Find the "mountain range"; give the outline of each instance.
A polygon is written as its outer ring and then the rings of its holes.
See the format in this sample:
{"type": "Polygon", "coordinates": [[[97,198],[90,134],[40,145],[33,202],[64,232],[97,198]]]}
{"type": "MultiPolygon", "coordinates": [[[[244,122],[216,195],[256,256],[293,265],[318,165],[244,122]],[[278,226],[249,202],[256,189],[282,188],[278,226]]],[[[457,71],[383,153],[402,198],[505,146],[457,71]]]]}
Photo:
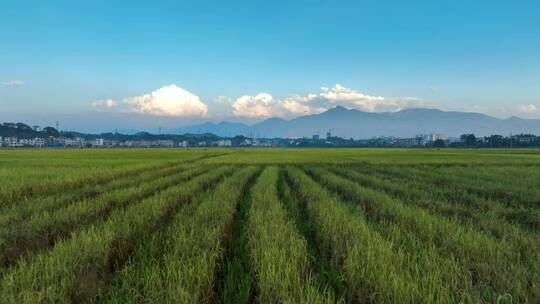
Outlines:
{"type": "Polygon", "coordinates": [[[376,136],[386,136],[411,137],[419,134],[440,133],[455,137],[467,133],[472,133],[478,136],[485,136],[493,134],[507,135],[525,133],[540,134],[540,119],[524,119],[513,116],[507,119],[499,119],[485,114],[468,112],[444,111],[436,109],[416,108],[407,109],[397,112],[384,112],[378,113],[366,112],[338,106],[319,114],[302,116],[289,120],[278,118],[270,118],[252,125],[224,121],[216,124],[211,122],[180,128],[181,133],[212,133],[220,136],[229,137],[237,135],[271,138],[277,137],[288,138],[310,136],[318,134],[323,138],[329,130],[333,136],[360,138],[370,138],[376,136]]]}

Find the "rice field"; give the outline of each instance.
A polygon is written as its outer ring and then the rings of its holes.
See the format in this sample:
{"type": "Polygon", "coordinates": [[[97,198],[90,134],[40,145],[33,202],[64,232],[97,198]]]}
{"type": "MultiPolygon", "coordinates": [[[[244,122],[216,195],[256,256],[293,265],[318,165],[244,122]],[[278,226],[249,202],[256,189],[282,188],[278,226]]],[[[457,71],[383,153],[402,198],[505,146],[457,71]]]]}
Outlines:
{"type": "Polygon", "coordinates": [[[0,150],[0,303],[540,303],[540,150],[295,149],[107,149],[99,150],[0,150]]]}

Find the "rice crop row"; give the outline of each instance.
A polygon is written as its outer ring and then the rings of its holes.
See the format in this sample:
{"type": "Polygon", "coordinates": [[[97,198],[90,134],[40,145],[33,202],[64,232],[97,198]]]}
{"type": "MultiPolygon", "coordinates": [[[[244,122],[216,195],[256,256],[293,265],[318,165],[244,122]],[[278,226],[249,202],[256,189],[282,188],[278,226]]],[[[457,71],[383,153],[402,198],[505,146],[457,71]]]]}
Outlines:
{"type": "MultiPolygon", "coordinates": [[[[225,153],[211,153],[213,154],[191,155],[185,155],[186,160],[173,160],[159,161],[148,164],[140,162],[128,168],[121,166],[115,166],[108,168],[103,168],[98,172],[91,174],[84,174],[84,171],[77,169],[77,164],[73,165],[74,169],[71,170],[72,174],[76,174],[76,177],[70,178],[53,179],[48,182],[46,178],[35,183],[24,182],[11,185],[8,189],[4,189],[0,183],[0,208],[12,205],[18,205],[23,201],[34,197],[55,196],[71,190],[78,190],[89,185],[102,185],[118,178],[132,176],[142,173],[142,172],[168,168],[180,163],[186,163],[201,162],[213,157],[218,157],[225,153]]],[[[100,163],[99,159],[91,162],[97,167],[100,163]]],[[[21,178],[26,176],[20,174],[21,178]]],[[[65,170],[69,170],[68,166],[65,170]]],[[[37,168],[33,168],[34,172],[37,168]]]]}
{"type": "Polygon", "coordinates": [[[432,214],[421,208],[405,204],[400,200],[392,198],[385,194],[364,187],[358,184],[325,171],[315,168],[308,169],[317,180],[346,199],[360,204],[363,210],[372,221],[381,223],[381,227],[389,227],[388,223],[395,223],[399,228],[412,234],[417,239],[426,246],[435,246],[441,255],[447,255],[453,259],[468,273],[475,290],[484,301],[495,301],[501,298],[509,297],[518,301],[526,301],[539,298],[539,270],[540,260],[537,252],[528,252],[524,254],[512,246],[512,242],[504,240],[497,240],[485,234],[451,220],[432,214]]]}
{"type": "Polygon", "coordinates": [[[33,214],[45,211],[53,212],[70,204],[80,201],[92,199],[108,192],[142,184],[153,180],[157,178],[167,176],[176,172],[189,169],[190,167],[182,164],[180,165],[173,165],[162,168],[145,171],[137,174],[133,173],[123,177],[119,177],[104,184],[88,184],[80,188],[66,191],[57,195],[50,195],[42,197],[32,197],[27,200],[21,201],[17,204],[3,208],[0,217],[0,226],[9,225],[14,224],[27,218],[33,214]]]}
{"type": "Polygon", "coordinates": [[[524,227],[532,218],[533,214],[528,213],[529,220],[523,219],[518,222],[507,218],[516,211],[498,202],[487,201],[463,191],[448,191],[450,189],[433,186],[426,182],[413,179],[401,179],[384,175],[380,176],[361,172],[352,168],[329,168],[332,172],[347,179],[357,182],[363,186],[385,193],[408,204],[413,204],[451,219],[458,219],[462,224],[474,226],[500,239],[509,237],[526,242],[540,242],[537,235],[529,231],[528,227],[524,227]]]}
{"type": "Polygon", "coordinates": [[[100,150],[0,151],[0,217],[0,303],[395,303],[538,303],[540,298],[540,207],[538,198],[540,155],[535,150],[491,151],[376,149],[128,149],[122,150],[100,150]]]}
{"type": "Polygon", "coordinates": [[[94,298],[99,282],[106,279],[110,274],[127,260],[132,249],[134,241],[149,235],[181,205],[190,202],[193,197],[222,178],[225,173],[230,172],[231,168],[227,167],[220,167],[208,173],[192,179],[187,182],[159,193],[140,202],[132,204],[126,209],[117,209],[105,222],[93,225],[82,231],[72,234],[69,238],[57,243],[51,250],[26,259],[21,260],[17,267],[11,270],[4,275],[0,284],[0,302],[6,303],[69,302],[83,302],[94,298]]]}
{"type": "Polygon", "coordinates": [[[47,211],[34,213],[28,220],[16,225],[8,225],[0,228],[0,261],[3,266],[10,265],[17,261],[22,255],[28,252],[32,252],[52,246],[58,239],[76,228],[85,226],[95,221],[105,219],[111,211],[125,206],[135,201],[141,200],[187,179],[201,171],[199,167],[168,176],[155,179],[141,185],[135,184],[134,186],[109,192],[97,198],[78,202],[52,213],[47,211]]]}
{"type": "Polygon", "coordinates": [[[225,245],[239,200],[249,180],[253,178],[259,169],[255,167],[249,167],[240,170],[220,183],[212,190],[207,193],[199,195],[190,206],[184,206],[174,217],[170,226],[162,234],[153,234],[150,240],[140,241],[138,247],[134,251],[130,260],[117,274],[110,285],[102,291],[103,295],[98,296],[99,301],[110,303],[144,302],[163,303],[209,303],[217,298],[214,292],[219,264],[223,259],[225,245]]]}
{"type": "Polygon", "coordinates": [[[249,246],[258,289],[258,297],[257,302],[264,303],[322,303],[329,302],[331,297],[327,298],[314,287],[310,266],[306,240],[301,236],[289,218],[281,203],[278,199],[277,186],[279,172],[277,167],[269,167],[263,171],[257,182],[252,189],[252,201],[248,224],[249,246]]]}
{"type": "Polygon", "coordinates": [[[354,212],[338,199],[328,193],[298,168],[288,168],[286,172],[291,184],[299,199],[305,206],[306,215],[313,224],[317,243],[322,256],[342,267],[346,289],[346,298],[348,302],[399,303],[424,303],[443,302],[450,297],[449,290],[436,278],[430,278],[430,282],[422,282],[425,278],[417,276],[413,273],[405,271],[408,260],[402,251],[393,247],[391,243],[385,240],[368,226],[361,213],[354,212]]]}

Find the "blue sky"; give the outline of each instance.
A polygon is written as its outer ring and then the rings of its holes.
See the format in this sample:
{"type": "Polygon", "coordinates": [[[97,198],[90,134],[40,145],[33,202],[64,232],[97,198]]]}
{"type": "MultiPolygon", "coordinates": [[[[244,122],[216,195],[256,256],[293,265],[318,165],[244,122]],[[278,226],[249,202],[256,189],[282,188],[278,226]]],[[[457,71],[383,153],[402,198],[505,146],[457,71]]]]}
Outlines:
{"type": "Polygon", "coordinates": [[[180,125],[209,120],[255,121],[271,116],[290,117],[319,112],[336,105],[368,111],[394,111],[407,107],[426,106],[452,110],[478,111],[501,117],[517,116],[540,118],[540,3],[534,1],[188,1],[21,1],[0,2],[0,121],[26,121],[30,123],[51,124],[59,118],[66,128],[91,129],[98,116],[101,122],[97,128],[140,127],[161,124],[180,125]]]}

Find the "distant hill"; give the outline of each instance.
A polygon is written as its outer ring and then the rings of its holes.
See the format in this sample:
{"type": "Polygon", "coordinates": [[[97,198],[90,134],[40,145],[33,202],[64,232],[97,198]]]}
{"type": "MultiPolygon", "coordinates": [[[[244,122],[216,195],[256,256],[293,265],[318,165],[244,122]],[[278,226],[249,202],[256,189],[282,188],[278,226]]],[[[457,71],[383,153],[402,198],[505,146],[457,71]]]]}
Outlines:
{"type": "Polygon", "coordinates": [[[35,138],[37,137],[41,138],[45,138],[49,136],[58,136],[58,132],[55,128],[49,127],[44,127],[42,131],[37,131],[28,125],[20,122],[14,123],[4,122],[6,123],[0,123],[0,136],[5,137],[35,138]]]}
{"type": "Polygon", "coordinates": [[[499,119],[484,114],[467,112],[444,111],[436,109],[415,108],[394,112],[374,113],[345,108],[339,106],[320,114],[303,116],[290,120],[285,120],[278,118],[270,118],[250,126],[240,123],[223,122],[216,124],[210,122],[186,127],[180,129],[182,133],[202,133],[209,132],[220,136],[249,135],[268,138],[277,137],[294,137],[311,136],[318,133],[323,137],[327,130],[332,130],[332,134],[340,137],[369,138],[375,136],[389,136],[410,137],[418,134],[441,133],[456,137],[465,133],[473,133],[479,136],[498,134],[504,135],[525,133],[540,134],[540,119],[525,119],[514,117],[507,119],[499,119]]]}

